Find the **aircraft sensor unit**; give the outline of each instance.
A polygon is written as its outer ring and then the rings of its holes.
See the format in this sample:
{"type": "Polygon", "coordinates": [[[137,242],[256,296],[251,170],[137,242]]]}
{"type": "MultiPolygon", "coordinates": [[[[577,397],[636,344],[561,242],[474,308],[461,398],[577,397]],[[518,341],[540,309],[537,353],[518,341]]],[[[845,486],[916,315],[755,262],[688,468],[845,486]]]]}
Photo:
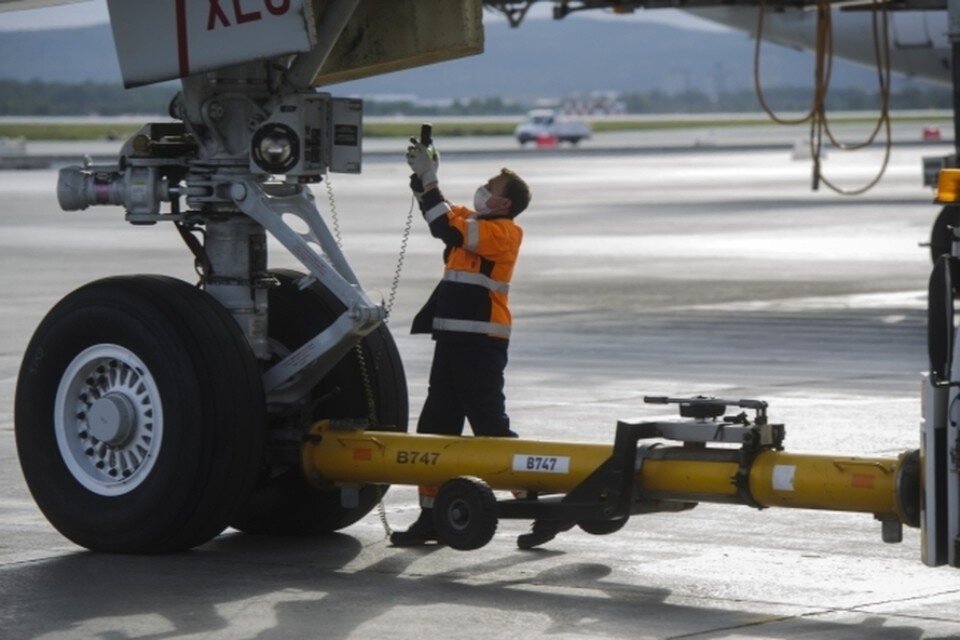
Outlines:
{"type": "Polygon", "coordinates": [[[285,175],[303,182],[316,182],[328,170],[343,173],[359,173],[361,169],[362,137],[362,100],[346,98],[332,98],[328,95],[309,92],[287,96],[268,119],[253,132],[250,144],[250,169],[252,173],[285,175]]]}

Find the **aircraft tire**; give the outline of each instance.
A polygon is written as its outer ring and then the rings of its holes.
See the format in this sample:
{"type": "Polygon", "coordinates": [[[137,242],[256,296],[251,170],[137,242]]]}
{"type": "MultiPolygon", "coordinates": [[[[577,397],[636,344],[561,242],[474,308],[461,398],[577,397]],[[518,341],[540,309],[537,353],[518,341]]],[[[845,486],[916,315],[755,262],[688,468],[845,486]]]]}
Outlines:
{"type": "MultiPolygon", "coordinates": [[[[307,482],[299,465],[269,465],[265,459],[256,489],[231,523],[234,528],[250,534],[303,535],[328,533],[353,524],[372,510],[388,487],[367,485],[360,488],[358,504],[349,508],[341,505],[340,490],[319,491],[307,482]]],[[[272,344],[284,355],[312,338],[329,325],[343,312],[343,304],[317,281],[302,292],[296,284],[305,274],[289,270],[275,270],[270,272],[281,284],[269,292],[269,334],[272,344]]],[[[352,351],[313,389],[300,408],[293,407],[273,408],[268,419],[268,429],[303,430],[317,420],[328,418],[366,419],[369,413],[362,374],[356,355],[352,351]]],[[[361,342],[373,394],[379,428],[407,431],[408,407],[406,383],[402,362],[392,337],[384,325],[364,338],[361,342]]]]}
{"type": "Polygon", "coordinates": [[[960,226],[960,206],[954,205],[947,205],[942,208],[932,227],[930,240],[931,258],[935,264],[941,255],[950,253],[952,238],[949,227],[955,227],[960,226]]]}
{"type": "Polygon", "coordinates": [[[27,348],[20,371],[15,402],[15,435],[21,466],[31,493],[46,517],[65,537],[90,550],[117,553],[157,553],[187,550],[220,534],[254,485],[263,442],[264,398],[259,366],[236,322],[211,296],[186,283],[161,276],[121,276],[92,282],[66,296],[43,319],[27,348]]]}

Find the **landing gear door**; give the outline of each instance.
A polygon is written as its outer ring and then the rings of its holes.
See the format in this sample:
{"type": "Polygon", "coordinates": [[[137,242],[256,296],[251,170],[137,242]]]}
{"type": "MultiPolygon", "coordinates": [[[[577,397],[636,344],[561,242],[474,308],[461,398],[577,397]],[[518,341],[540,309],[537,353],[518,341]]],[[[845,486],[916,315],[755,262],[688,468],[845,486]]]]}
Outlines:
{"type": "Polygon", "coordinates": [[[309,51],[316,43],[312,3],[308,0],[250,0],[243,2],[224,0],[201,2],[182,0],[163,2],[152,0],[108,0],[110,19],[124,83],[129,88],[279,55],[309,51]]]}

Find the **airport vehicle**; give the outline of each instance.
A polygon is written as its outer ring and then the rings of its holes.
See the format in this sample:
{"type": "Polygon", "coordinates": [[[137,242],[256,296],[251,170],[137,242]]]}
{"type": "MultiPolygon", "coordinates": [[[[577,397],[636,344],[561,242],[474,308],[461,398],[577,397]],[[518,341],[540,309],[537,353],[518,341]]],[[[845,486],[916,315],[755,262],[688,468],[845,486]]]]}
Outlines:
{"type": "Polygon", "coordinates": [[[537,109],[529,112],[525,121],[518,125],[515,130],[514,135],[518,142],[522,145],[542,139],[551,139],[557,142],[568,142],[574,145],[585,139],[589,139],[591,135],[590,125],[582,121],[559,116],[551,109],[537,109]]]}
{"type": "MultiPolygon", "coordinates": [[[[435,514],[442,541],[457,549],[476,549],[490,540],[499,518],[546,518],[599,535],[616,532],[633,514],[690,509],[700,502],[864,512],[879,519],[884,541],[899,542],[903,525],[924,527],[924,563],[960,565],[960,472],[951,454],[960,448],[960,433],[948,415],[960,387],[960,358],[955,358],[954,276],[960,255],[940,259],[931,279],[930,375],[925,380],[925,422],[921,448],[890,458],[789,454],[783,450],[784,426],[770,422],[764,401],[703,398],[647,398],[648,402],[678,406],[682,420],[618,424],[613,445],[406,435],[407,405],[402,364],[385,325],[386,309],[368,298],[314,204],[309,186],[333,171],[360,172],[362,103],[317,92],[313,87],[341,79],[480,52],[482,5],[476,0],[398,0],[387,5],[355,0],[266,0],[254,5],[111,0],[109,4],[125,82],[132,86],[182,76],[183,88],[170,105],[175,123],[147,124],[124,145],[116,164],[68,167],[60,175],[57,198],[66,211],[101,205],[122,205],[131,224],[173,223],[197,264],[199,287],[158,276],[121,276],[92,282],[62,299],[39,325],[25,353],[17,386],[15,427],[19,457],[29,488],[45,516],[66,537],[93,550],[149,554],[189,548],[209,540],[229,525],[248,532],[318,533],[346,527],[369,511],[389,483],[438,484],[435,514]],[[268,231],[303,265],[304,272],[269,269],[266,239],[268,231]],[[526,490],[525,496],[498,501],[492,489],[526,490]]],[[[943,199],[959,199],[960,175],[944,172],[943,199]]]]}

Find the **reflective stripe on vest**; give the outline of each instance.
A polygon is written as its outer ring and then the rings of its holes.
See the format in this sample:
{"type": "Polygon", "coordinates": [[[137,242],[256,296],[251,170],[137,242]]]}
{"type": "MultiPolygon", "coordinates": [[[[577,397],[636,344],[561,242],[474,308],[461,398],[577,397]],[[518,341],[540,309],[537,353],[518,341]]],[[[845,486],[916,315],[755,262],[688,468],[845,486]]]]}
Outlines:
{"type": "Polygon", "coordinates": [[[497,323],[456,319],[440,318],[433,318],[433,329],[437,330],[484,334],[504,338],[510,338],[511,329],[509,326],[497,323]]]}
{"type": "Polygon", "coordinates": [[[473,218],[467,218],[465,222],[466,224],[466,229],[465,248],[470,251],[476,251],[479,243],[479,227],[477,219],[473,218]]]}
{"type": "Polygon", "coordinates": [[[456,282],[481,286],[491,291],[506,294],[509,292],[510,284],[497,281],[481,273],[461,271],[450,269],[446,269],[443,278],[444,281],[456,282]]]}
{"type": "Polygon", "coordinates": [[[428,224],[432,222],[451,211],[450,206],[445,202],[441,202],[424,213],[425,218],[428,224]]]}

